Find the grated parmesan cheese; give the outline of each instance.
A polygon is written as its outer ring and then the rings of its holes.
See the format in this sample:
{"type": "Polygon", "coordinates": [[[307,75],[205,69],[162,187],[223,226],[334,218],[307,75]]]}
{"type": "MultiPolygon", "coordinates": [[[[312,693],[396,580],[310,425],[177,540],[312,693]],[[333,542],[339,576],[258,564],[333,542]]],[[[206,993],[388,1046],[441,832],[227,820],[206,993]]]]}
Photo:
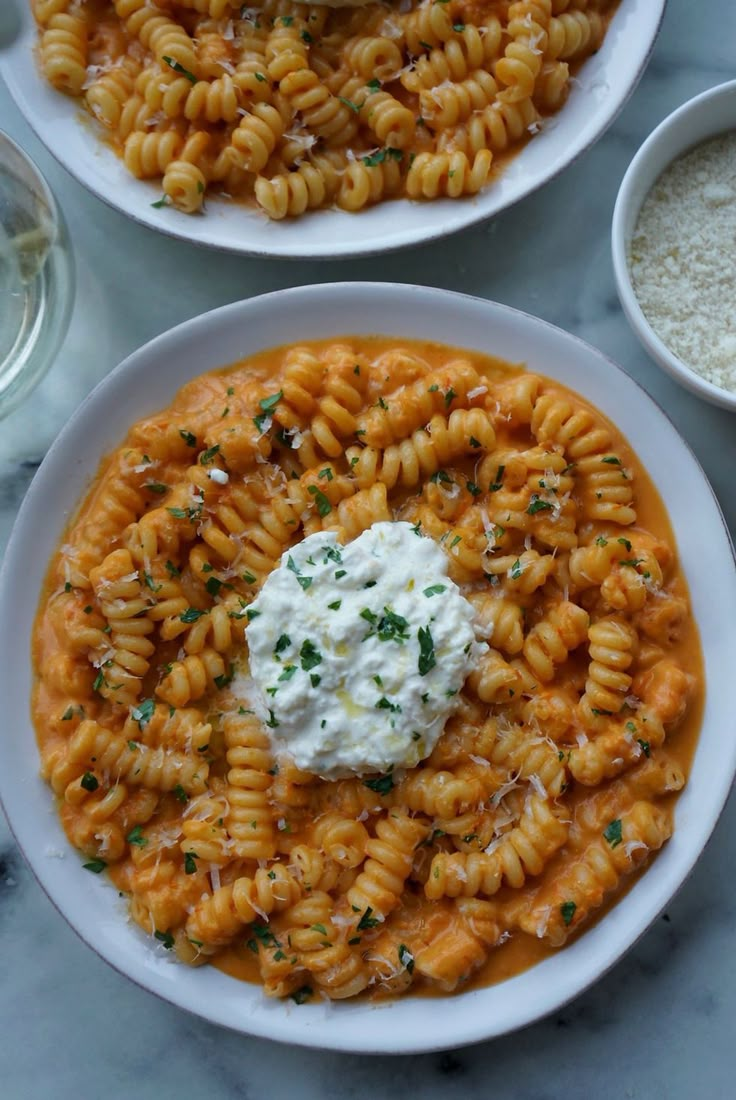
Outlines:
{"type": "Polygon", "coordinates": [[[687,367],[710,383],[736,393],[736,333],[733,298],[734,267],[733,244],[736,234],[736,131],[708,140],[672,163],[659,178],[643,204],[630,247],[629,262],[634,289],[646,319],[665,344],[687,367]]]}

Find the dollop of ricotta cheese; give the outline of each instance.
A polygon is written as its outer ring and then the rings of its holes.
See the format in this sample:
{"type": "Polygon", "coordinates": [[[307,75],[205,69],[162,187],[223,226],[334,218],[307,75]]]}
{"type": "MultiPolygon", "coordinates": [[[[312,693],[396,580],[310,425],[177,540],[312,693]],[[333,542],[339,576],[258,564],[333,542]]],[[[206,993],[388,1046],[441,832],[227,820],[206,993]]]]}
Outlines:
{"type": "Polygon", "coordinates": [[[441,548],[406,522],[379,522],[344,547],[332,532],[313,534],[285,553],[249,609],[246,632],[251,677],[258,697],[250,701],[271,732],[275,747],[289,752],[300,769],[328,778],[375,773],[415,765],[433,750],[470,669],[487,646],[476,640],[473,608],[447,574],[447,559],[441,548]]]}

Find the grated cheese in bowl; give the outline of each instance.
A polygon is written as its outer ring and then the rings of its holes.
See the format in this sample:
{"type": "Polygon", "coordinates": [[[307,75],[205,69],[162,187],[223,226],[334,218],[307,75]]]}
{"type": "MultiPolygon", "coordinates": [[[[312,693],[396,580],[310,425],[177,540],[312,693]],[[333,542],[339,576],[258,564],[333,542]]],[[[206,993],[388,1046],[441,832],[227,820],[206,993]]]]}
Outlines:
{"type": "Polygon", "coordinates": [[[629,265],[634,290],[645,317],[660,339],[688,368],[712,384],[736,394],[736,311],[733,288],[736,277],[736,131],[707,140],[670,164],[651,189],[642,205],[629,249],[629,265]]]}

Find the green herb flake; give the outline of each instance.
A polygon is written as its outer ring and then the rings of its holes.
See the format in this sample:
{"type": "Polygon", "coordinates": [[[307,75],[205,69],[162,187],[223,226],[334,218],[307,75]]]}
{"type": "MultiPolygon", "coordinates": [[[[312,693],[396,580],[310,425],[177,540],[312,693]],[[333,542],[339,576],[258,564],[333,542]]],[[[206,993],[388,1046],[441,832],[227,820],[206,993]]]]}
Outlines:
{"type": "Polygon", "coordinates": [[[533,493],[527,510],[527,514],[534,515],[542,511],[548,511],[552,510],[553,506],[550,502],[541,499],[538,495],[533,493]]]}
{"type": "Polygon", "coordinates": [[[199,620],[207,612],[193,607],[189,607],[179,616],[180,622],[187,624],[193,623],[199,620]]]}
{"type": "Polygon", "coordinates": [[[494,482],[489,487],[489,492],[497,492],[502,488],[505,469],[505,465],[499,465],[496,472],[494,482]]]}
{"type": "Polygon", "coordinates": [[[156,201],[151,203],[150,207],[158,209],[166,207],[171,204],[168,195],[164,193],[161,198],[156,201]]]}
{"type": "Polygon", "coordinates": [[[359,113],[363,104],[357,104],[349,99],[342,96],[338,96],[339,101],[349,108],[353,113],[359,113]]]}
{"type": "Polygon", "coordinates": [[[196,859],[198,858],[195,852],[190,851],[185,853],[184,862],[184,866],[185,874],[189,875],[196,873],[197,869],[196,859]]]}
{"type": "Polygon", "coordinates": [[[441,584],[437,584],[427,588],[423,590],[423,595],[428,598],[430,598],[435,595],[438,595],[446,591],[446,586],[441,584]]]}
{"type": "Polygon", "coordinates": [[[177,784],[172,790],[172,793],[179,803],[186,804],[190,798],[188,794],[181,784],[177,784]]]}
{"type": "Polygon", "coordinates": [[[90,772],[86,771],[80,779],[80,784],[83,789],[89,792],[93,792],[98,789],[99,783],[95,775],[90,772]]]}
{"type": "Polygon", "coordinates": [[[651,747],[649,742],[643,739],[638,738],[637,741],[642,750],[645,757],[649,758],[651,754],[651,747]]]}
{"type": "Polygon", "coordinates": [[[83,869],[90,871],[91,873],[98,874],[107,868],[107,864],[104,860],[96,858],[87,862],[82,865],[83,869]]]}
{"type": "Polygon", "coordinates": [[[162,932],[157,929],[154,933],[155,938],[163,945],[166,950],[171,950],[174,945],[174,939],[170,932],[162,932]]]}
{"type": "Polygon", "coordinates": [[[199,459],[200,465],[208,465],[220,451],[220,445],[214,445],[206,450],[201,454],[199,459]]]}
{"type": "Polygon", "coordinates": [[[291,644],[291,640],[289,636],[283,633],[278,639],[274,648],[274,654],[278,655],[285,651],[291,644]]]}
{"type": "Polygon", "coordinates": [[[193,84],[197,83],[197,77],[173,58],[165,55],[161,58],[172,70],[184,76],[193,84]]]}
{"type": "Polygon", "coordinates": [[[340,609],[342,601],[343,600],[339,599],[327,605],[328,609],[336,611],[340,609]]]}
{"type": "Polygon", "coordinates": [[[290,994],[289,993],[290,998],[298,1005],[301,1005],[310,1000],[313,995],[312,987],[308,985],[304,985],[290,994]]]}
{"type": "Polygon", "coordinates": [[[577,908],[575,901],[566,901],[560,905],[560,912],[565,926],[569,926],[572,921],[577,908]]]}
{"type": "Polygon", "coordinates": [[[372,907],[368,906],[362,915],[357,925],[357,931],[364,931],[375,927],[380,923],[379,919],[372,916],[373,911],[372,907]]]}
{"type": "Polygon", "coordinates": [[[399,945],[398,952],[399,963],[404,967],[409,974],[412,974],[414,967],[414,957],[410,950],[403,943],[399,945]]]}
{"type": "Polygon", "coordinates": [[[602,833],[604,837],[612,849],[617,847],[622,841],[622,823],[620,819],[613,819],[602,833]]]}
{"type": "MultiPolygon", "coordinates": [[[[378,776],[363,780],[363,785],[381,796],[385,796],[394,788],[393,774],[389,772],[384,775],[378,776]]],[[[371,925],[358,924],[358,928],[370,927],[371,925]]]]}
{"type": "Polygon", "coordinates": [[[428,479],[433,483],[441,483],[451,485],[454,483],[452,478],[447,473],[445,470],[439,469],[428,479]]]}
{"type": "Polygon", "coordinates": [[[136,825],[129,833],[126,838],[127,842],[136,847],[144,847],[148,845],[148,839],[143,834],[141,825],[136,825]]]}
{"type": "Polygon", "coordinates": [[[417,635],[419,643],[418,671],[421,676],[426,675],[436,664],[436,659],[433,641],[429,624],[426,628],[419,628],[417,635]]]}
{"type": "Polygon", "coordinates": [[[330,513],[332,509],[330,502],[326,495],[315,485],[308,486],[308,492],[314,496],[318,513],[320,517],[324,517],[330,513]]]}
{"type": "Polygon", "coordinates": [[[309,672],[318,665],[322,663],[322,656],[316,648],[314,644],[310,639],[306,639],[302,645],[299,655],[301,663],[302,670],[309,672]]]}
{"type": "Polygon", "coordinates": [[[616,465],[620,466],[621,462],[619,458],[612,455],[601,458],[602,463],[607,464],[616,465]]]}

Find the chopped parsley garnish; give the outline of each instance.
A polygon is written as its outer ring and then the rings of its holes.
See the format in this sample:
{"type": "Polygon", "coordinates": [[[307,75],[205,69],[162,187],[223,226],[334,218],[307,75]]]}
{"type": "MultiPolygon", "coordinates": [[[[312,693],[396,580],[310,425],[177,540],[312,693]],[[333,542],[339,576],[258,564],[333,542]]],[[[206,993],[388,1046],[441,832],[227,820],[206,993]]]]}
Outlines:
{"type": "Polygon", "coordinates": [[[577,908],[575,901],[566,901],[560,905],[560,911],[563,921],[566,926],[569,926],[573,918],[577,908]]]}
{"type": "Polygon", "coordinates": [[[95,858],[83,864],[83,868],[95,874],[99,874],[107,867],[107,863],[103,859],[95,858]]]}
{"type": "Polygon", "coordinates": [[[278,679],[278,682],[285,682],[290,680],[297,671],[297,665],[288,665],[284,667],[284,668],[278,679]]]}
{"type": "Polygon", "coordinates": [[[252,584],[256,583],[256,578],[253,574],[247,571],[241,575],[241,579],[247,584],[252,584]]]}
{"type": "Polygon", "coordinates": [[[143,701],[131,710],[131,716],[138,724],[140,730],[143,730],[153,717],[155,709],[155,702],[152,697],[143,701]]]}
{"type": "Polygon", "coordinates": [[[80,780],[80,784],[83,789],[89,792],[93,792],[98,789],[99,783],[95,775],[90,772],[85,772],[80,780]]]}
{"type": "Polygon", "coordinates": [[[306,1003],[313,995],[312,987],[308,985],[303,985],[288,996],[298,1005],[306,1003]]]}
{"type": "Polygon", "coordinates": [[[434,483],[453,484],[453,479],[443,469],[439,469],[429,478],[430,482],[434,483]]]}
{"type": "Polygon", "coordinates": [[[132,845],[138,847],[145,847],[148,843],[148,839],[143,834],[141,825],[136,825],[129,833],[125,839],[132,845]]]}
{"type": "MultiPolygon", "coordinates": [[[[385,796],[394,788],[393,774],[389,772],[384,775],[363,780],[363,785],[381,796],[385,796]]],[[[372,926],[362,923],[358,925],[359,929],[372,926]]],[[[366,912],[370,913],[370,909],[366,912]]]]}
{"type": "Polygon", "coordinates": [[[619,458],[615,456],[611,455],[612,456],[607,456],[601,459],[602,463],[616,465],[620,466],[621,462],[619,458]]]}
{"type": "Polygon", "coordinates": [[[206,465],[212,462],[214,458],[220,450],[220,445],[214,445],[203,452],[200,456],[199,461],[201,465],[206,465]]]}
{"type": "MultiPolygon", "coordinates": [[[[381,81],[377,79],[373,79],[367,83],[366,87],[373,91],[379,91],[381,88],[381,81]]],[[[356,372],[359,372],[359,368],[358,368],[356,372]]]]}
{"type": "Polygon", "coordinates": [[[185,853],[184,862],[184,866],[185,874],[189,875],[196,873],[197,869],[196,859],[198,858],[195,852],[190,851],[185,853]]]}
{"type": "Polygon", "coordinates": [[[181,784],[177,784],[172,790],[172,793],[181,804],[184,804],[190,799],[188,794],[181,784]]]}
{"type": "Polygon", "coordinates": [[[181,622],[186,624],[193,623],[199,620],[206,612],[202,610],[191,607],[188,607],[179,617],[181,622]]]}
{"type": "Polygon", "coordinates": [[[385,709],[390,711],[393,713],[400,713],[402,709],[400,705],[391,703],[389,699],[383,696],[376,702],[375,707],[377,709],[385,709]]]}
{"type": "Polygon", "coordinates": [[[368,930],[375,927],[380,923],[379,919],[372,916],[373,911],[372,907],[368,906],[362,915],[358,923],[357,928],[358,931],[368,930]]]}
{"type": "Polygon", "coordinates": [[[162,59],[172,70],[184,76],[193,84],[197,83],[197,78],[193,73],[188,70],[172,57],[164,55],[162,59]]]}
{"type": "Polygon", "coordinates": [[[264,947],[281,947],[281,944],[271,930],[266,925],[258,923],[254,923],[251,927],[254,935],[264,947]]]}
{"type": "Polygon", "coordinates": [[[159,495],[165,494],[168,490],[168,486],[159,482],[146,482],[144,488],[153,493],[159,495]]]}
{"type": "Polygon", "coordinates": [[[291,645],[291,640],[289,636],[283,633],[278,639],[274,648],[274,654],[277,655],[281,653],[291,645]]]}
{"type": "Polygon", "coordinates": [[[171,577],[177,577],[181,575],[179,569],[168,559],[165,564],[165,568],[171,577]]]}
{"type": "Polygon", "coordinates": [[[641,564],[644,559],[640,558],[633,558],[619,561],[619,564],[622,566],[634,568],[640,564],[641,564]]]}
{"type": "Polygon", "coordinates": [[[552,510],[553,506],[550,502],[543,500],[536,494],[532,494],[529,505],[526,511],[528,515],[533,515],[541,511],[547,511],[552,510]]]}
{"type": "Polygon", "coordinates": [[[387,158],[391,158],[399,162],[403,157],[403,152],[395,148],[388,147],[372,154],[361,158],[365,167],[374,167],[384,162],[387,158]]]}
{"type": "Polygon", "coordinates": [[[318,476],[321,479],[325,479],[329,481],[333,480],[333,473],[332,469],[328,466],[319,471],[318,476]]]}
{"type": "Polygon", "coordinates": [[[169,205],[170,201],[168,195],[164,193],[161,198],[156,201],[151,203],[151,207],[158,209],[163,208],[169,205]]]}
{"type": "Polygon", "coordinates": [[[597,537],[595,541],[596,545],[603,547],[608,545],[608,540],[602,535],[597,537]]]}
{"type": "Polygon", "coordinates": [[[624,546],[627,552],[631,552],[632,546],[631,542],[627,538],[623,537],[619,537],[617,540],[618,543],[624,546]]]}
{"type": "Polygon", "coordinates": [[[602,834],[612,848],[617,847],[622,841],[622,823],[620,819],[613,819],[609,824],[602,834]]]}
{"type": "Polygon", "coordinates": [[[404,944],[400,944],[398,950],[398,957],[400,963],[410,975],[414,971],[414,957],[408,948],[404,944]]]}
{"type": "Polygon", "coordinates": [[[650,744],[648,741],[639,738],[637,741],[643,752],[646,758],[650,758],[650,744]]]}
{"type": "Polygon", "coordinates": [[[363,104],[356,104],[348,98],[342,96],[338,96],[339,101],[341,102],[352,111],[358,114],[363,104]]]}
{"type": "Polygon", "coordinates": [[[269,708],[268,712],[269,716],[265,723],[267,727],[272,728],[277,728],[280,724],[276,718],[274,712],[269,708]]]}
{"type": "Polygon", "coordinates": [[[444,396],[445,408],[447,409],[455,398],[459,395],[450,387],[447,391],[444,396]]]}
{"type": "Polygon", "coordinates": [[[314,644],[310,639],[306,639],[302,646],[299,654],[302,670],[306,671],[310,671],[322,662],[322,656],[316,648],[314,644]]]}
{"type": "Polygon", "coordinates": [[[496,472],[494,482],[489,487],[489,492],[498,492],[502,487],[505,470],[505,465],[499,465],[496,472]]]}
{"type": "Polygon", "coordinates": [[[326,495],[315,485],[309,485],[308,492],[314,496],[318,513],[320,517],[324,517],[330,513],[332,509],[330,502],[326,495]]]}
{"type": "Polygon", "coordinates": [[[418,671],[421,676],[426,675],[436,664],[436,659],[433,641],[429,625],[425,628],[419,628],[417,636],[418,638],[420,650],[418,661],[418,671]]]}
{"type": "Polygon", "coordinates": [[[341,606],[342,601],[343,600],[339,599],[327,605],[329,610],[339,610],[341,606]]]}
{"type": "Polygon", "coordinates": [[[423,590],[423,595],[428,598],[431,598],[432,596],[440,594],[446,591],[446,586],[441,584],[437,584],[427,588],[423,590]]]}
{"type": "Polygon", "coordinates": [[[523,568],[519,558],[517,558],[511,567],[510,574],[511,579],[515,580],[520,578],[523,572],[523,568]]]}
{"type": "Polygon", "coordinates": [[[283,391],[281,390],[276,393],[264,398],[259,401],[259,406],[264,413],[271,414],[274,410],[279,402],[283,397],[283,391]]]}
{"type": "Polygon", "coordinates": [[[165,949],[170,950],[174,947],[174,939],[170,932],[162,932],[157,929],[154,933],[155,938],[162,943],[165,949]]]}
{"type": "Polygon", "coordinates": [[[466,487],[468,491],[473,496],[477,496],[481,494],[482,490],[474,481],[468,480],[466,483],[466,487]]]}

